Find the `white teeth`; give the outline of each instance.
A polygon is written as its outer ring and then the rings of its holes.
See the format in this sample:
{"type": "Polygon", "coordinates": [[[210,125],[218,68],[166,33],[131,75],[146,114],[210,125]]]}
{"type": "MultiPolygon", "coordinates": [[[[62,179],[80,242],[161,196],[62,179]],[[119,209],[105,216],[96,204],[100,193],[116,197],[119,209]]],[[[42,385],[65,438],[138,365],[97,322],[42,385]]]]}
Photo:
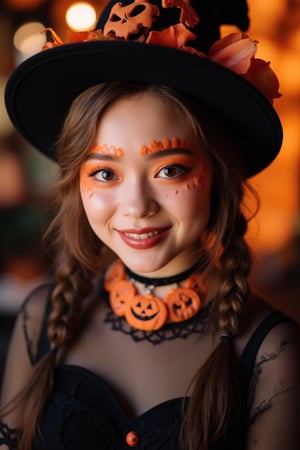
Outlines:
{"type": "Polygon", "coordinates": [[[155,232],[144,233],[140,234],[130,233],[125,233],[125,235],[129,237],[134,239],[139,240],[150,238],[159,234],[159,231],[155,231],[155,232]]]}

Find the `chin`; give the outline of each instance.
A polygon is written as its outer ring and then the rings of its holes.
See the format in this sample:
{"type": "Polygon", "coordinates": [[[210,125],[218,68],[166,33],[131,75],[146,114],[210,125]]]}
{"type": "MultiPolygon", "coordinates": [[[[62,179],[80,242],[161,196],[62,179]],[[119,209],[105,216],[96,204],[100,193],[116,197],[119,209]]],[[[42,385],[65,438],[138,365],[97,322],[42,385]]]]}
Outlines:
{"type": "Polygon", "coordinates": [[[175,274],[190,268],[191,260],[188,261],[186,265],[183,265],[181,260],[180,263],[174,255],[169,258],[165,258],[159,259],[157,253],[153,255],[148,255],[144,253],[143,255],[134,255],[130,257],[127,256],[123,259],[121,258],[124,264],[132,271],[145,276],[154,276],[158,277],[171,276],[175,274]]]}

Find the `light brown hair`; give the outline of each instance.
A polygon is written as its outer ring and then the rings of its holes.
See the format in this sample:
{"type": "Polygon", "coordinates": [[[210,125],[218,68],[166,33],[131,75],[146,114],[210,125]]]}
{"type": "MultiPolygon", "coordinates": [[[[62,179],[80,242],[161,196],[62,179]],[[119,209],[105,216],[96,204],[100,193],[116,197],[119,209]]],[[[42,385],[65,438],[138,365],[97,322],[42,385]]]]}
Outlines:
{"type": "MultiPolygon", "coordinates": [[[[236,145],[209,111],[205,110],[195,101],[167,87],[132,83],[119,83],[115,82],[94,86],[83,93],[74,101],[66,120],[58,144],[58,159],[61,175],[56,191],[58,210],[46,236],[57,255],[56,284],[52,294],[52,310],[49,317],[48,334],[51,350],[37,363],[30,383],[11,405],[23,409],[20,420],[21,436],[18,450],[30,450],[37,430],[43,409],[51,393],[57,350],[66,347],[76,334],[82,311],[82,299],[87,297],[93,289],[93,280],[103,269],[103,246],[90,227],[84,213],[79,190],[79,173],[80,167],[95,141],[97,126],[106,107],[119,98],[149,92],[174,106],[191,127],[209,155],[213,166],[213,184],[211,216],[206,231],[206,239],[199,248],[199,262],[214,286],[210,291],[216,323],[216,333],[226,332],[234,336],[238,333],[248,293],[247,277],[250,270],[250,256],[244,237],[248,224],[241,210],[244,181],[242,165],[238,163],[236,145]]],[[[184,420],[182,434],[182,445],[190,450],[207,450],[228,426],[238,402],[234,373],[237,360],[231,339],[218,344],[194,378],[190,403],[184,420]]]]}

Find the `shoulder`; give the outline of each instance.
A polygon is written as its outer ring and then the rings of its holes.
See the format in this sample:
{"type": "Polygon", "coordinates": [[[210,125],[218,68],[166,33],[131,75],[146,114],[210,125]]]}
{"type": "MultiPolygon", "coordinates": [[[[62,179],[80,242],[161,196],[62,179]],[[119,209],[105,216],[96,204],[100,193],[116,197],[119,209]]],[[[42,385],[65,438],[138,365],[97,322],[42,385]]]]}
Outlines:
{"type": "Polygon", "coordinates": [[[237,354],[241,355],[249,345],[257,346],[256,358],[260,358],[261,354],[277,347],[283,342],[288,341],[293,341],[296,347],[300,345],[299,340],[300,327],[296,322],[279,311],[276,310],[259,296],[252,293],[246,306],[245,317],[240,332],[240,334],[236,341],[237,354]]]}
{"type": "Polygon", "coordinates": [[[21,307],[16,321],[15,332],[22,332],[29,358],[32,364],[35,363],[39,356],[41,340],[43,337],[43,330],[45,327],[50,309],[50,299],[52,290],[54,285],[51,283],[47,283],[38,286],[28,294],[21,307]]]}
{"type": "Polygon", "coordinates": [[[250,402],[252,406],[252,415],[255,416],[257,411],[261,414],[262,409],[275,403],[279,405],[288,397],[290,405],[294,401],[300,406],[300,333],[300,327],[296,322],[273,308],[258,297],[253,296],[247,308],[244,328],[237,344],[241,362],[249,389],[250,402]]]}
{"type": "Polygon", "coordinates": [[[20,310],[20,314],[22,318],[22,326],[24,333],[24,337],[27,343],[28,352],[32,363],[36,362],[48,349],[47,332],[47,327],[48,317],[51,307],[51,293],[54,287],[54,283],[47,283],[38,286],[32,291],[31,291],[25,300],[20,310]]]}
{"type": "MultiPolygon", "coordinates": [[[[266,324],[259,347],[256,354],[254,369],[254,376],[260,375],[262,380],[273,379],[275,374],[280,383],[287,384],[294,387],[299,386],[300,368],[300,327],[295,321],[283,314],[281,315],[273,311],[264,318],[262,324],[266,324]]],[[[263,328],[263,325],[258,325],[258,327],[263,328]]]]}
{"type": "Polygon", "coordinates": [[[49,305],[50,300],[52,291],[54,287],[54,283],[49,282],[37,286],[36,288],[29,292],[27,296],[24,300],[21,306],[19,311],[18,316],[23,315],[27,316],[33,320],[37,323],[44,317],[46,310],[49,305]]]}
{"type": "Polygon", "coordinates": [[[30,308],[31,313],[39,317],[41,313],[43,313],[54,286],[54,284],[49,282],[37,286],[36,288],[29,292],[22,305],[21,304],[20,312],[24,311],[24,309],[30,308]]]}
{"type": "Polygon", "coordinates": [[[247,392],[247,399],[249,415],[248,420],[248,439],[250,449],[255,441],[260,447],[269,450],[278,450],[284,448],[291,450],[298,449],[300,440],[299,431],[300,397],[300,328],[295,322],[258,299],[253,299],[253,305],[249,306],[249,312],[243,338],[245,342],[241,357],[248,368],[249,382],[247,392]]]}
{"type": "Polygon", "coordinates": [[[49,301],[52,288],[52,284],[45,284],[35,289],[28,295],[20,309],[15,324],[7,354],[5,367],[3,375],[2,386],[1,401],[2,405],[8,403],[17,393],[21,391],[26,384],[31,378],[33,371],[33,365],[36,363],[38,354],[40,350],[40,338],[47,315],[47,305],[51,303],[49,301]]]}

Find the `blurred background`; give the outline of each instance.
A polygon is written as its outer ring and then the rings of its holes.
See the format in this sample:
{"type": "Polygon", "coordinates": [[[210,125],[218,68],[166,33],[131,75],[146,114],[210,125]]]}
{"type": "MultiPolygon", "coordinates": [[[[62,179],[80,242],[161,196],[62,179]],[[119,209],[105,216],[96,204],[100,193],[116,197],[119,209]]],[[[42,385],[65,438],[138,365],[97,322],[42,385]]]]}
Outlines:
{"type": "MultiPolygon", "coordinates": [[[[30,290],[51,276],[49,261],[42,242],[42,236],[51,218],[51,210],[48,205],[51,198],[51,188],[57,177],[56,165],[39,154],[36,150],[28,146],[14,130],[6,114],[3,98],[6,81],[12,71],[20,62],[41,49],[45,41],[45,35],[40,31],[51,26],[65,41],[68,28],[79,30],[93,29],[96,19],[107,1],[76,2],[69,0],[1,0],[0,5],[0,375],[9,337],[17,310],[30,290]]],[[[251,276],[252,285],[264,295],[269,302],[300,322],[300,201],[299,197],[300,175],[300,0],[248,0],[250,23],[248,34],[259,41],[257,57],[271,61],[271,66],[279,78],[282,96],[274,105],[282,121],[284,130],[284,141],[281,153],[268,169],[251,180],[261,199],[260,211],[250,224],[247,239],[252,249],[255,264],[251,276]]],[[[226,25],[222,30],[223,35],[236,30],[226,25]]]]}

